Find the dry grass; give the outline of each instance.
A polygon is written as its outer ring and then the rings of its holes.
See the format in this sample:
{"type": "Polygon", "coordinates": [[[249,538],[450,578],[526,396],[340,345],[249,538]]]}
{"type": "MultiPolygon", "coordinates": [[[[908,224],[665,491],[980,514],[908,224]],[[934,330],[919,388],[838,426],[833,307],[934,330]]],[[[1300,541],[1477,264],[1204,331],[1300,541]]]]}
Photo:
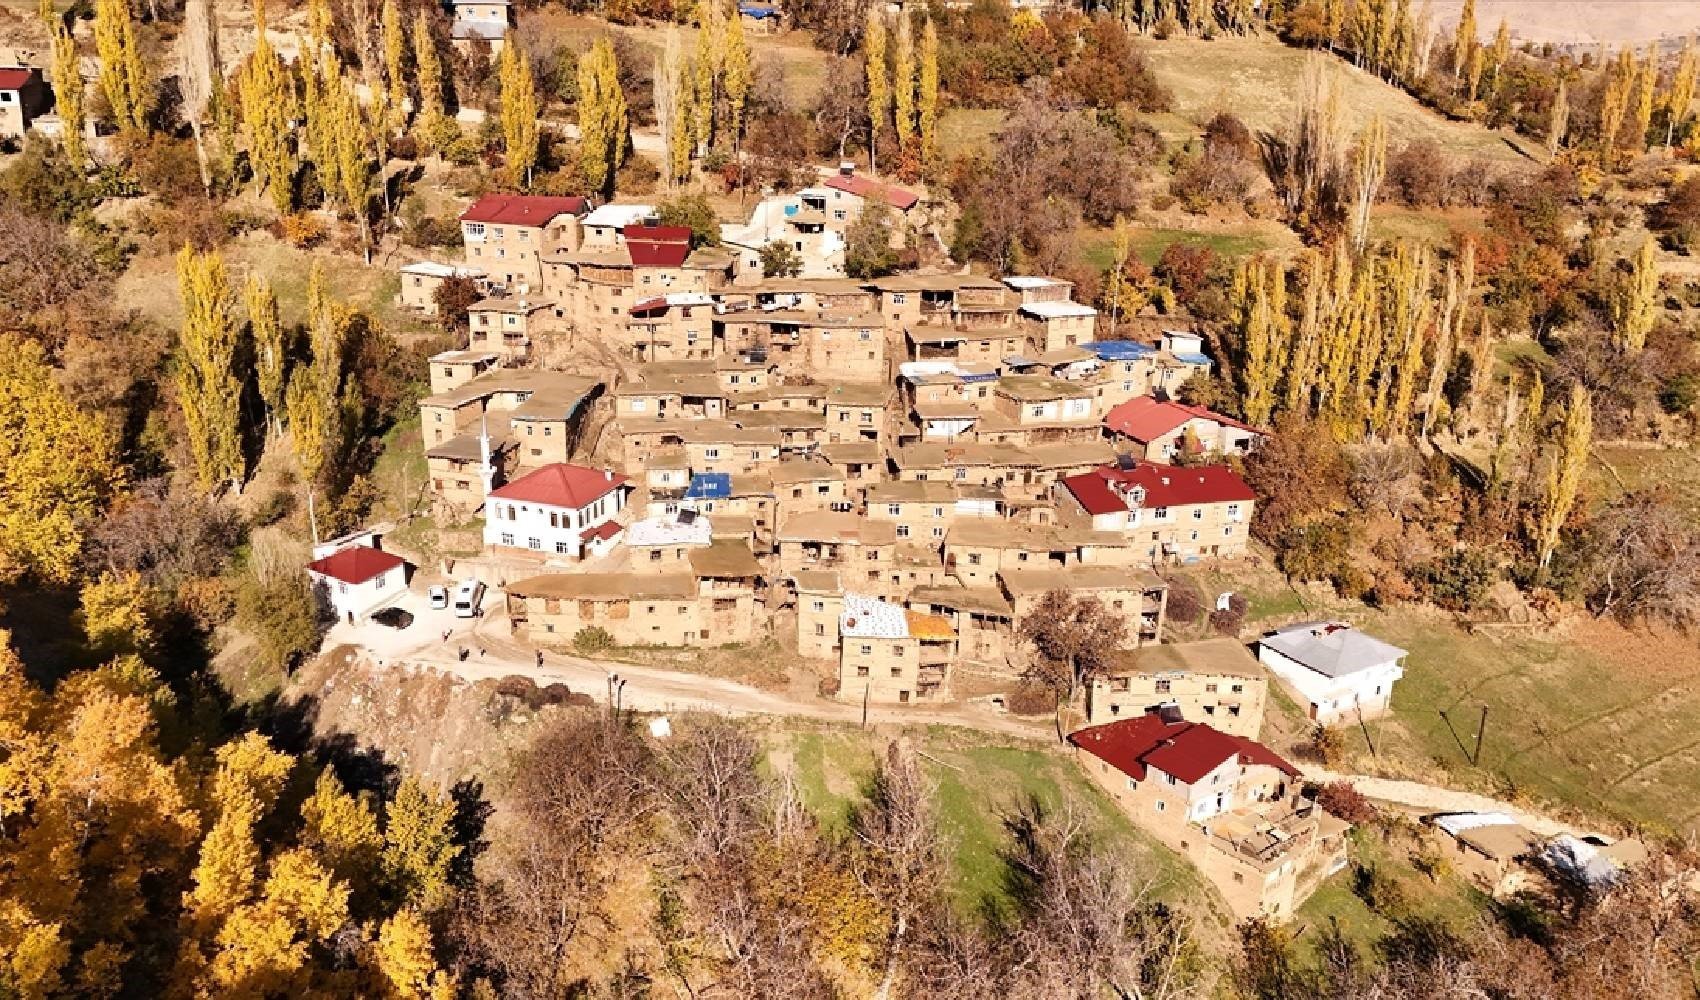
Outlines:
{"type": "MultiPolygon", "coordinates": [[[[1217,112],[1228,111],[1238,116],[1255,131],[1284,129],[1293,112],[1303,65],[1312,55],[1265,36],[1209,40],[1179,39],[1148,42],[1141,48],[1161,83],[1175,94],[1175,113],[1156,117],[1156,124],[1172,142],[1187,139],[1217,112]]],[[[1426,109],[1409,95],[1337,59],[1328,57],[1340,80],[1348,117],[1355,130],[1378,113],[1387,121],[1389,134],[1396,142],[1427,137],[1458,155],[1476,156],[1502,163],[1529,162],[1529,156],[1541,154],[1523,152],[1527,144],[1515,136],[1476,125],[1448,121],[1426,109]]]]}
{"type": "MultiPolygon", "coordinates": [[[[1486,41],[1502,19],[1506,20],[1516,41],[1561,44],[1636,43],[1659,39],[1676,39],[1700,29],[1700,7],[1691,0],[1615,0],[1603,3],[1598,0],[1544,0],[1536,4],[1526,0],[1477,0],[1477,22],[1486,41]]],[[[1462,9],[1463,0],[1437,0],[1432,9],[1437,23],[1449,35],[1462,9]]]]}

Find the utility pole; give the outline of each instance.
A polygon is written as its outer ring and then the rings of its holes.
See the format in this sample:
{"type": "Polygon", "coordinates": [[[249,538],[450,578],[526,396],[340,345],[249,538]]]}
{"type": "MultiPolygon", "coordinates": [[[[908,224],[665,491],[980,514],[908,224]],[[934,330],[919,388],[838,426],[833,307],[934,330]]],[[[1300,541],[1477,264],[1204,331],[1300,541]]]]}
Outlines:
{"type": "Polygon", "coordinates": [[[1485,725],[1488,713],[1488,706],[1484,703],[1481,708],[1478,730],[1471,762],[1473,766],[1479,766],[1479,757],[1485,731],[1485,725]]]}

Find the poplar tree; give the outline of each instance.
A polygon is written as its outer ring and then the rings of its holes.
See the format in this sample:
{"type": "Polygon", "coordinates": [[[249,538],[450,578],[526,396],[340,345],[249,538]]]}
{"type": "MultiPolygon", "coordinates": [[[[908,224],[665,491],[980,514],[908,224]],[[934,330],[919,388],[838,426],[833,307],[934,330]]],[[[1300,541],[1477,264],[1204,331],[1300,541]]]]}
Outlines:
{"type": "Polygon", "coordinates": [[[877,148],[884,125],[891,113],[891,99],[886,54],[886,27],[878,4],[870,7],[863,42],[867,88],[867,102],[869,118],[869,148],[870,170],[877,174],[877,148]]]}
{"type": "Polygon", "coordinates": [[[712,0],[701,0],[698,5],[698,29],[693,60],[692,129],[693,143],[703,151],[714,141],[717,130],[718,87],[721,75],[723,32],[721,22],[722,12],[719,3],[712,0]]]}
{"type": "Polygon", "coordinates": [[[234,372],[234,359],[239,326],[233,314],[230,291],[222,258],[215,253],[197,254],[186,244],[176,260],[183,316],[175,367],[176,382],[199,481],[203,488],[215,492],[227,482],[239,490],[244,474],[239,410],[241,386],[234,372]]]}
{"type": "Polygon", "coordinates": [[[1695,97],[1697,78],[1700,78],[1700,55],[1697,51],[1694,37],[1690,36],[1685,43],[1678,65],[1674,72],[1669,90],[1666,96],[1667,120],[1665,147],[1668,152],[1672,145],[1676,131],[1688,118],[1690,107],[1695,97]]]}
{"type": "Polygon", "coordinates": [[[1611,291],[1608,302],[1608,310],[1614,342],[1620,351],[1632,355],[1641,353],[1657,319],[1659,308],[1658,298],[1659,278],[1654,241],[1649,237],[1643,241],[1632,261],[1629,273],[1620,277],[1611,291]]]}
{"type": "MultiPolygon", "coordinates": [[[[351,82],[345,78],[340,81],[336,93],[327,96],[332,122],[331,133],[334,139],[336,174],[340,183],[342,199],[359,224],[366,263],[371,263],[370,203],[372,196],[373,164],[382,162],[381,156],[374,160],[371,139],[358,97],[351,82]]],[[[383,128],[381,123],[373,122],[373,131],[383,128]]]]}
{"type": "Polygon", "coordinates": [[[258,183],[270,192],[274,206],[280,214],[287,214],[293,206],[293,179],[295,167],[291,144],[292,124],[298,110],[288,72],[267,38],[263,3],[255,3],[256,48],[237,77],[243,128],[252,168],[258,183]]]}
{"type": "Polygon", "coordinates": [[[1607,78],[1601,99],[1599,135],[1601,169],[1609,170],[1615,165],[1618,139],[1627,113],[1635,78],[1635,68],[1633,58],[1628,48],[1620,51],[1612,67],[1607,70],[1607,78]]]}
{"type": "MultiPolygon", "coordinates": [[[[507,167],[513,184],[529,187],[532,172],[537,162],[540,138],[538,128],[538,105],[533,74],[529,58],[523,51],[513,33],[509,32],[500,56],[501,124],[504,136],[507,167]]],[[[580,74],[581,90],[580,97],[581,119],[583,114],[583,71],[581,64],[580,74]]]]}
{"type": "Polygon", "coordinates": [[[293,448],[303,480],[308,486],[309,515],[315,541],[317,536],[315,497],[318,484],[325,478],[332,458],[340,451],[343,435],[343,412],[352,408],[352,401],[346,398],[343,374],[346,313],[325,293],[323,268],[315,261],[309,273],[307,299],[310,360],[296,366],[289,379],[285,397],[293,448]]]}
{"type": "Polygon", "coordinates": [[[381,34],[385,80],[390,112],[385,123],[386,131],[400,130],[406,122],[406,106],[411,96],[406,74],[407,36],[396,0],[384,0],[381,13],[381,34]]]}
{"type": "Polygon", "coordinates": [[[255,369],[257,388],[264,408],[268,438],[279,429],[283,408],[287,358],[286,342],[275,295],[263,277],[251,273],[246,280],[243,296],[255,353],[255,369]]]}
{"type": "Polygon", "coordinates": [[[892,76],[896,138],[900,152],[900,160],[912,153],[915,136],[915,93],[916,75],[915,56],[910,17],[899,14],[897,21],[892,76]]]}
{"type": "Polygon", "coordinates": [[[1563,144],[1568,127],[1570,108],[1566,81],[1561,79],[1558,84],[1549,118],[1546,143],[1549,154],[1556,156],[1563,144]]]}
{"type": "Polygon", "coordinates": [[[111,107],[120,132],[130,134],[146,131],[152,100],[151,89],[147,82],[128,0],[96,0],[94,26],[96,47],[101,65],[99,79],[111,107]]]}
{"type": "Polygon", "coordinates": [[[67,158],[79,172],[85,168],[87,161],[85,132],[84,91],[74,37],[64,23],[58,23],[53,30],[52,53],[52,66],[55,109],[63,124],[62,139],[67,158]]]}
{"type": "Polygon", "coordinates": [[[652,81],[658,129],[666,148],[663,172],[668,185],[676,185],[689,178],[692,139],[691,118],[692,114],[691,71],[685,64],[681,38],[677,27],[668,30],[662,51],[657,56],[652,81]]]}
{"type": "Polygon", "coordinates": [[[1465,0],[1454,36],[1453,61],[1453,73],[1455,77],[1460,77],[1465,69],[1471,54],[1479,46],[1475,0],[1465,0]]]}
{"type": "Polygon", "coordinates": [[[741,141],[748,96],[753,80],[752,56],[743,25],[743,18],[735,12],[725,20],[724,41],[720,51],[722,83],[727,103],[727,125],[735,145],[741,141]]]}
{"type": "Polygon", "coordinates": [[[630,142],[629,114],[626,100],[619,82],[616,57],[611,42],[605,38],[599,40],[581,60],[578,67],[580,146],[581,168],[585,178],[592,190],[608,195],[613,191],[616,174],[623,162],[630,142]]]}
{"type": "Polygon", "coordinates": [[[423,138],[427,147],[435,149],[446,115],[444,106],[441,62],[427,15],[421,9],[415,19],[412,38],[416,81],[419,95],[418,118],[418,132],[423,138]]]}
{"type": "Polygon", "coordinates": [[[1538,564],[1544,574],[1556,548],[1562,528],[1574,507],[1591,443],[1592,427],[1591,397],[1580,384],[1573,384],[1559,436],[1557,453],[1548,467],[1545,489],[1537,511],[1538,564]]]}
{"type": "Polygon", "coordinates": [[[1492,87],[1496,93],[1499,89],[1503,71],[1509,60],[1511,53],[1511,39],[1507,21],[1502,17],[1497,28],[1492,48],[1492,87]]]}
{"type": "Polygon", "coordinates": [[[1385,123],[1380,115],[1375,115],[1360,135],[1353,159],[1353,180],[1354,208],[1352,220],[1352,239],[1355,250],[1361,254],[1367,246],[1372,211],[1378,191],[1385,177],[1387,134],[1385,123]]]}
{"type": "Polygon", "coordinates": [[[1656,46],[1650,44],[1640,65],[1636,80],[1632,141],[1631,150],[1638,154],[1646,150],[1655,107],[1656,87],[1659,72],[1656,46]]]}
{"type": "Polygon", "coordinates": [[[925,25],[922,38],[918,90],[918,127],[922,163],[930,165],[935,162],[939,152],[937,135],[939,112],[939,37],[933,21],[929,18],[925,25]]]}
{"type": "Polygon", "coordinates": [[[216,98],[222,79],[218,48],[217,26],[211,0],[188,0],[184,9],[184,29],[180,44],[182,68],[179,79],[179,86],[182,98],[182,114],[191,127],[196,147],[198,165],[204,190],[210,194],[212,187],[211,168],[204,135],[204,122],[211,104],[216,98]]]}

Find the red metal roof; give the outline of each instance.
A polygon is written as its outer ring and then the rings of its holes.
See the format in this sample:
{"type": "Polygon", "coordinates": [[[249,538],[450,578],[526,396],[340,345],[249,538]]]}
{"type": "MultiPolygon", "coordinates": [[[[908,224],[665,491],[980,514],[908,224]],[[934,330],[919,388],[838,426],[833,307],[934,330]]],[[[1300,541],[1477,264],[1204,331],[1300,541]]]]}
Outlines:
{"type": "Polygon", "coordinates": [[[1193,419],[1203,419],[1257,433],[1256,428],[1205,408],[1172,401],[1162,401],[1149,396],[1140,396],[1123,402],[1110,410],[1104,420],[1104,425],[1112,432],[1121,434],[1143,443],[1155,440],[1173,431],[1193,419]]]}
{"type": "Polygon", "coordinates": [[[1129,509],[1124,495],[1135,486],[1144,487],[1143,508],[1164,508],[1213,503],[1255,501],[1256,493],[1228,466],[1179,467],[1139,461],[1131,471],[1107,466],[1063,479],[1062,483],[1075,497],[1089,514],[1107,514],[1129,509]]]}
{"type": "Polygon", "coordinates": [[[836,174],[824,180],[824,186],[866,198],[881,197],[900,211],[907,211],[919,202],[919,195],[897,187],[881,184],[860,176],[836,174]]]}
{"type": "Polygon", "coordinates": [[[480,198],[459,217],[461,221],[533,227],[543,227],[559,215],[581,215],[588,211],[589,204],[586,198],[574,196],[534,196],[511,194],[489,194],[480,198]]]}
{"type": "Polygon", "coordinates": [[[1196,783],[1224,763],[1237,758],[1242,764],[1271,766],[1297,778],[1299,770],[1272,750],[1253,740],[1225,733],[1201,723],[1165,722],[1155,711],[1142,716],[1075,731],[1068,741],[1134,779],[1143,781],[1150,767],[1188,784],[1196,783]]]}
{"type": "Polygon", "coordinates": [[[667,226],[646,226],[633,224],[626,226],[622,231],[633,266],[677,267],[682,265],[690,253],[692,232],[689,227],[667,226]]]}
{"type": "Polygon", "coordinates": [[[29,84],[34,75],[34,71],[26,68],[2,68],[0,72],[0,90],[19,91],[29,84]]]}
{"type": "Polygon", "coordinates": [[[604,540],[613,538],[623,530],[622,526],[613,520],[607,520],[582,531],[580,536],[582,541],[588,543],[599,539],[604,540]]]}
{"type": "Polygon", "coordinates": [[[637,302],[630,308],[630,314],[648,313],[652,311],[666,312],[668,303],[665,297],[654,297],[637,302]]]}
{"type": "Polygon", "coordinates": [[[404,560],[396,556],[366,545],[352,545],[336,552],[331,555],[308,564],[307,569],[317,574],[330,577],[349,584],[362,584],[386,572],[406,565],[404,560]]]}
{"type": "Polygon", "coordinates": [[[555,463],[532,472],[491,492],[492,497],[566,508],[584,508],[629,481],[627,477],[602,470],[564,463],[555,463]]]}

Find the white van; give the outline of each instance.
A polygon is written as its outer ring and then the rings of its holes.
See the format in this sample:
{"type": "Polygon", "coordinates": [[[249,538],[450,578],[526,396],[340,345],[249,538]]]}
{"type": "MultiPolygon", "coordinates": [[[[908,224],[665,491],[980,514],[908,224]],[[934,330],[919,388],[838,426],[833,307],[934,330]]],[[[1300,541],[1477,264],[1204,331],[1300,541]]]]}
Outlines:
{"type": "Polygon", "coordinates": [[[469,580],[461,583],[457,589],[453,605],[456,617],[469,618],[477,616],[485,590],[484,584],[477,580],[469,580]]]}

